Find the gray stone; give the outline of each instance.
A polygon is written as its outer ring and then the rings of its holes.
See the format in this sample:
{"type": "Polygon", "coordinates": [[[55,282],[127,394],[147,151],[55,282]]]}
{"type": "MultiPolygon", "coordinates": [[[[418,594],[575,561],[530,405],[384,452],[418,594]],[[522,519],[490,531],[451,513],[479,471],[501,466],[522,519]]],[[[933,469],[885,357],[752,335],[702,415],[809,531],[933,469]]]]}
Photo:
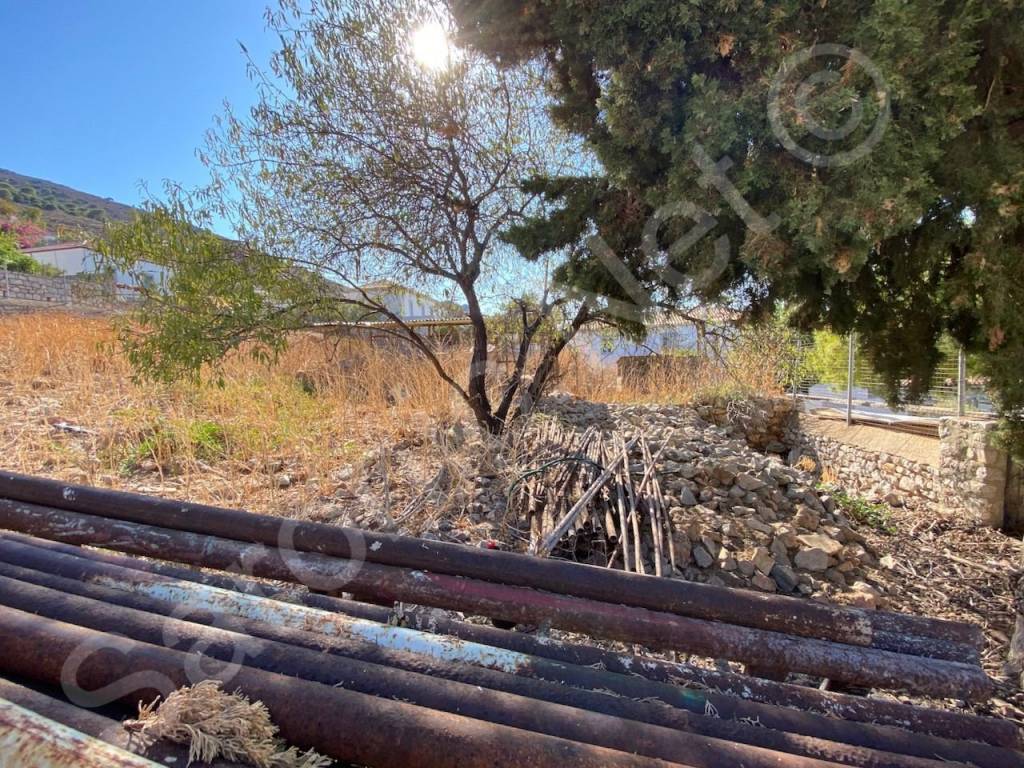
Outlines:
{"type": "Polygon", "coordinates": [[[735,480],[737,470],[735,465],[719,464],[713,468],[712,475],[716,481],[723,485],[731,484],[735,480]]]}
{"type": "Polygon", "coordinates": [[[770,548],[772,555],[778,560],[788,560],[788,548],[782,536],[776,536],[772,541],[770,548]]]}
{"type": "Polygon", "coordinates": [[[795,567],[814,572],[823,572],[829,567],[830,561],[828,553],[819,548],[812,548],[799,551],[794,558],[795,567]]]}
{"type": "Polygon", "coordinates": [[[679,488],[678,495],[680,504],[687,507],[692,507],[697,506],[698,501],[691,489],[684,485],[679,488]]]}
{"type": "Polygon", "coordinates": [[[755,491],[765,487],[766,483],[762,480],[749,474],[741,473],[736,478],[736,484],[745,491],[755,491]]]}
{"type": "Polygon", "coordinates": [[[828,555],[833,556],[838,554],[842,548],[842,544],[834,539],[823,533],[815,533],[813,534],[806,534],[798,536],[799,541],[806,547],[812,549],[816,548],[825,551],[828,555]]]}
{"type": "Polygon", "coordinates": [[[838,569],[829,567],[825,572],[825,577],[833,584],[842,589],[847,588],[847,581],[845,577],[838,569]]]}
{"type": "Polygon", "coordinates": [[[775,564],[775,559],[767,548],[761,546],[754,549],[753,560],[756,569],[762,573],[767,574],[771,571],[775,564]]]}
{"type": "Polygon", "coordinates": [[[717,558],[719,551],[721,547],[718,535],[712,532],[709,532],[701,537],[701,543],[706,550],[710,553],[713,558],[717,558]]]}
{"type": "Polygon", "coordinates": [[[766,534],[772,534],[773,530],[771,526],[755,517],[752,516],[744,518],[744,523],[751,529],[766,534]]]}
{"type": "Polygon", "coordinates": [[[701,545],[699,544],[694,546],[692,552],[694,559],[699,567],[704,568],[710,567],[714,562],[714,557],[701,545]]]}
{"type": "Polygon", "coordinates": [[[820,523],[820,515],[816,512],[808,507],[803,505],[798,508],[792,519],[793,524],[798,527],[813,531],[817,529],[820,523]]]}
{"type": "Polygon", "coordinates": [[[784,592],[791,592],[798,588],[799,583],[799,579],[795,571],[790,567],[780,564],[776,564],[771,570],[770,575],[775,581],[779,589],[784,592]]]}
{"type": "Polygon", "coordinates": [[[775,592],[777,588],[776,583],[773,579],[757,571],[751,579],[751,583],[757,588],[763,591],[770,592],[775,592]]]}

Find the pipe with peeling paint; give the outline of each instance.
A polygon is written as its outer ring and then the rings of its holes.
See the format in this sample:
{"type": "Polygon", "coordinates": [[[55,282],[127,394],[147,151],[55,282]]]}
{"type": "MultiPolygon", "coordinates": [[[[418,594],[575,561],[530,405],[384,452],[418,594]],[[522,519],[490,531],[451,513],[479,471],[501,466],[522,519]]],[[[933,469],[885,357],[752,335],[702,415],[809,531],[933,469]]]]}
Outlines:
{"type": "Polygon", "coordinates": [[[157,763],[113,746],[8,701],[0,699],[0,764],[7,768],[160,768],[157,763]]]}
{"type": "MultiPolygon", "coordinates": [[[[551,663],[541,659],[511,654],[501,661],[516,661],[516,673],[550,681],[546,684],[445,660],[448,655],[459,650],[458,641],[436,646],[443,659],[432,662],[420,656],[352,641],[342,636],[306,633],[273,624],[193,613],[198,608],[216,607],[222,611],[241,610],[230,595],[199,585],[185,583],[181,598],[190,586],[196,596],[211,591],[205,598],[190,598],[185,602],[167,602],[111,588],[131,589],[133,585],[151,585],[157,589],[143,595],[164,595],[165,578],[55,553],[37,552],[35,558],[21,559],[27,564],[48,566],[92,582],[100,578],[110,586],[100,587],[0,563],[0,574],[65,592],[83,593],[100,601],[178,617],[290,644],[470,684],[653,723],[785,751],[797,751],[850,764],[887,765],[877,755],[862,755],[834,742],[909,755],[970,762],[986,768],[1002,768],[1021,761],[1012,753],[980,744],[951,741],[897,729],[854,723],[740,700],[711,692],[690,690],[586,668],[551,663]],[[717,719],[688,717],[649,702],[658,700],[700,715],[715,710],[717,719]],[[577,687],[618,694],[619,698],[576,691],[577,687]],[[816,737],[810,740],[780,735],[776,729],[816,737]],[[61,558],[72,567],[59,569],[61,558]],[[190,612],[184,616],[181,608],[187,605],[190,612]]],[[[55,618],[67,618],[64,601],[14,581],[19,586],[0,590],[4,602],[15,607],[31,607],[55,618]]],[[[332,615],[307,609],[302,624],[333,633],[338,626],[332,615]],[[322,615],[319,626],[310,621],[314,614],[322,615]]],[[[99,602],[92,611],[79,611],[74,622],[89,624],[108,610],[99,602]]],[[[414,701],[423,692],[415,684],[410,692],[384,687],[414,701]]],[[[125,627],[124,618],[111,618],[102,628],[125,627]]],[[[244,601],[274,602],[245,595],[244,601]]],[[[0,549],[0,554],[10,559],[10,551],[0,549]]],[[[183,637],[178,628],[170,636],[183,637]]],[[[203,641],[207,654],[211,645],[203,641]]],[[[260,616],[276,615],[269,610],[260,616]]]]}
{"type": "MultiPolygon", "coordinates": [[[[529,692],[543,695],[529,698],[450,681],[255,638],[219,628],[204,627],[83,598],[65,596],[51,590],[0,578],[0,605],[34,611],[52,619],[107,632],[115,631],[136,640],[158,645],[173,637],[175,647],[201,649],[202,656],[228,663],[236,663],[372,695],[393,698],[422,706],[571,740],[665,759],[684,754],[693,768],[716,768],[724,764],[740,764],[754,768],[824,768],[832,762],[867,768],[939,768],[939,762],[788,734],[741,722],[690,714],[652,704],[533,681],[527,684],[529,692]],[[551,702],[548,696],[560,698],[564,703],[551,702]],[[746,746],[755,739],[761,746],[746,746]]],[[[1024,761],[1004,750],[995,750],[986,768],[1022,768],[1024,761]]]]}
{"type": "MultiPolygon", "coordinates": [[[[844,720],[882,725],[959,740],[977,741],[1018,750],[1022,746],[1020,730],[1008,721],[938,709],[923,708],[894,701],[823,691],[813,687],[779,683],[727,672],[629,654],[616,654],[596,647],[566,643],[550,637],[533,635],[454,620],[435,610],[411,607],[401,611],[401,624],[416,629],[463,639],[576,665],[674,684],[694,685],[709,692],[709,700],[726,717],[757,719],[770,727],[847,742],[850,736],[802,723],[793,708],[828,714],[827,725],[842,729],[844,720]],[[727,697],[716,696],[715,691],[774,706],[754,711],[730,705],[727,697]]],[[[265,596],[389,624],[394,614],[384,608],[291,588],[278,597],[279,587],[235,574],[212,573],[179,566],[5,532],[2,536],[24,544],[108,564],[265,596]]],[[[65,590],[75,585],[70,581],[61,588],[65,590]]]]}
{"type": "MultiPolygon", "coordinates": [[[[65,701],[0,677],[0,698],[22,707],[44,717],[123,750],[138,755],[159,764],[186,767],[189,761],[189,748],[162,739],[146,745],[142,740],[135,738],[116,720],[73,705],[65,701]]],[[[217,759],[211,763],[203,763],[203,768],[250,768],[240,764],[217,759]]]]}
{"type": "Polygon", "coordinates": [[[0,471],[0,497],[88,513],[103,510],[105,514],[118,519],[310,552],[388,565],[553,591],[590,599],[614,602],[687,616],[890,650],[920,652],[900,645],[907,636],[950,640],[981,650],[985,641],[979,626],[900,614],[843,608],[787,597],[761,594],[672,579],[659,579],[615,570],[399,536],[286,519],[66,483],[0,471]]]}
{"type": "Polygon", "coordinates": [[[988,698],[993,686],[986,674],[976,666],[806,638],[554,594],[529,589],[306,553],[287,552],[263,546],[33,505],[0,501],[0,526],[70,543],[99,545],[120,551],[224,570],[241,567],[254,575],[287,581],[303,582],[323,591],[356,590],[391,600],[400,600],[470,612],[518,622],[549,623],[555,627],[663,649],[678,650],[753,663],[771,663],[791,670],[874,687],[901,689],[934,696],[956,695],[967,699],[988,698]]]}
{"type": "MultiPolygon", "coordinates": [[[[230,669],[232,688],[264,704],[284,740],[301,749],[312,748],[333,758],[380,768],[449,768],[455,755],[461,768],[547,768],[555,764],[567,768],[668,768],[677,764],[507,727],[243,666],[219,665],[218,674],[230,669]]],[[[6,650],[0,661],[0,671],[55,685],[69,682],[69,667],[73,667],[73,684],[83,691],[113,691],[110,695],[131,706],[217,674],[198,665],[196,655],[123,638],[0,606],[0,643],[6,650]]]]}

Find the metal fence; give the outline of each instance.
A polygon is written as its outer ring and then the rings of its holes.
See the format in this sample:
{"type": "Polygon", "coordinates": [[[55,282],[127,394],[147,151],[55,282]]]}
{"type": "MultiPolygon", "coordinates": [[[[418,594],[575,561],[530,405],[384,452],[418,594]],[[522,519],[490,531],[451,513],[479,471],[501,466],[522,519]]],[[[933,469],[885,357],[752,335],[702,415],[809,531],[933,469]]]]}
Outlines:
{"type": "Polygon", "coordinates": [[[955,415],[976,418],[994,418],[996,409],[982,378],[968,375],[966,356],[962,350],[951,346],[944,350],[927,389],[921,398],[896,410],[887,403],[885,382],[873,366],[869,357],[859,350],[856,338],[852,333],[844,339],[846,349],[843,355],[816,353],[811,339],[803,339],[797,344],[795,380],[790,389],[794,397],[802,399],[811,406],[844,407],[849,423],[855,409],[861,414],[926,418],[955,415]]]}

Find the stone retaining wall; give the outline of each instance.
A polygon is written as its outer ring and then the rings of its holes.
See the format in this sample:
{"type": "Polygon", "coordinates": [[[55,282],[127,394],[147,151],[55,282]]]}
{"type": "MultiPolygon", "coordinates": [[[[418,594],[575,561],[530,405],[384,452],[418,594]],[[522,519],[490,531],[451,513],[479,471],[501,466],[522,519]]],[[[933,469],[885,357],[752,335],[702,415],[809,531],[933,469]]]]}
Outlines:
{"type": "Polygon", "coordinates": [[[785,398],[752,397],[739,400],[719,397],[696,404],[696,410],[704,420],[726,429],[731,437],[742,437],[751,448],[770,453],[787,454],[792,446],[791,425],[795,417],[797,407],[793,400],[785,398]]]}
{"type": "Polygon", "coordinates": [[[119,295],[112,282],[97,280],[93,277],[65,276],[51,277],[1,270],[0,275],[0,311],[13,312],[60,307],[84,308],[94,310],[104,309],[115,311],[123,307],[126,302],[125,297],[119,295]]]}
{"type": "Polygon", "coordinates": [[[795,461],[802,455],[811,457],[822,478],[865,498],[922,511],[960,517],[977,525],[999,527],[1003,525],[1008,465],[1008,454],[995,443],[995,422],[941,418],[938,438],[904,434],[885,429],[825,420],[802,414],[793,420],[787,441],[793,448],[791,455],[795,461]]]}
{"type": "Polygon", "coordinates": [[[988,421],[974,421],[952,418],[945,418],[940,421],[939,435],[940,445],[940,462],[939,471],[943,494],[939,507],[945,512],[961,514],[981,525],[999,527],[1004,524],[1009,463],[1008,452],[996,442],[996,423],[988,421]]]}

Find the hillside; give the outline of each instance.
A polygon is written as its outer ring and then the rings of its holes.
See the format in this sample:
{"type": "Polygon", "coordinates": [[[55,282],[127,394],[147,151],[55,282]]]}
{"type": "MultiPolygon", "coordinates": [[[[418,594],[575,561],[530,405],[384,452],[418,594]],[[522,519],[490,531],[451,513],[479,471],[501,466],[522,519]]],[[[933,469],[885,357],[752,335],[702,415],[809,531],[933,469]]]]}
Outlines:
{"type": "Polygon", "coordinates": [[[78,233],[99,234],[105,221],[129,221],[135,208],[49,181],[26,176],[0,168],[0,203],[7,201],[28,213],[37,209],[42,222],[49,230],[73,237],[78,233]]]}

